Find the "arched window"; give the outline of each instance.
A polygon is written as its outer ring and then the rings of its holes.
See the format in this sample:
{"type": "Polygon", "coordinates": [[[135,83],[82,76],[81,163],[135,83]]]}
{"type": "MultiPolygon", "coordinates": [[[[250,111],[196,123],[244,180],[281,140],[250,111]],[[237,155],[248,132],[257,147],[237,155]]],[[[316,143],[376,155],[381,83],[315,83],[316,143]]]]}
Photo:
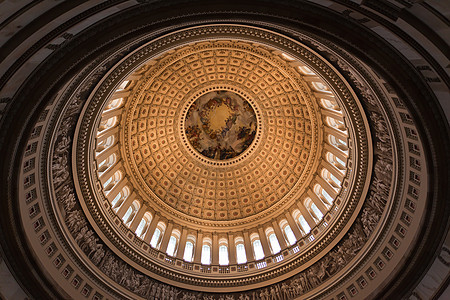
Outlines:
{"type": "Polygon", "coordinates": [[[169,240],[169,241],[166,253],[171,256],[175,255],[174,254],[175,248],[177,243],[177,239],[173,236],[171,236],[169,240]]]}
{"type": "Polygon", "coordinates": [[[101,140],[97,145],[96,152],[98,154],[105,150],[109,148],[114,144],[115,140],[115,135],[111,135],[106,138],[101,140]]]}
{"type": "Polygon", "coordinates": [[[159,222],[157,225],[152,237],[151,242],[150,240],[150,245],[154,248],[158,249],[160,245],[160,243],[164,234],[164,233],[166,226],[163,222],[159,222]]]}
{"type": "Polygon", "coordinates": [[[118,184],[122,178],[122,172],[120,171],[116,171],[103,185],[105,193],[108,194],[116,184],[118,184]]]}
{"type": "Polygon", "coordinates": [[[187,241],[186,243],[185,250],[184,254],[183,259],[188,262],[192,262],[193,252],[194,246],[192,242],[191,241],[187,241]]]}
{"type": "Polygon", "coordinates": [[[334,199],[327,193],[325,189],[324,189],[318,184],[317,183],[314,187],[314,191],[319,198],[326,204],[330,206],[333,204],[334,199]]]}
{"type": "Polygon", "coordinates": [[[284,234],[285,238],[289,244],[290,245],[291,245],[295,244],[296,240],[296,238],[291,228],[286,220],[285,219],[281,221],[280,222],[280,227],[282,230],[284,234]]]}
{"type": "Polygon", "coordinates": [[[296,59],[291,56],[285,53],[282,53],[281,55],[285,60],[292,61],[296,59]]]}
{"type": "Polygon", "coordinates": [[[321,220],[323,218],[323,214],[322,213],[313,202],[311,205],[311,209],[316,217],[317,219],[321,220]]]}
{"type": "Polygon", "coordinates": [[[133,208],[134,207],[130,206],[125,214],[122,219],[124,220],[122,221],[126,224],[127,222],[126,221],[130,216],[133,210],[133,208]]]}
{"type": "Polygon", "coordinates": [[[236,251],[236,259],[238,264],[242,264],[247,262],[247,259],[245,250],[244,241],[242,237],[238,237],[235,239],[236,251]]]}
{"type": "Polygon", "coordinates": [[[263,258],[264,258],[265,255],[263,249],[259,236],[257,233],[255,233],[250,236],[250,237],[253,249],[254,255],[255,260],[259,260],[263,258]]]}
{"type": "Polygon", "coordinates": [[[348,149],[347,142],[341,139],[336,137],[333,135],[329,135],[329,141],[331,145],[346,153],[348,152],[348,149]]]}
{"type": "Polygon", "coordinates": [[[210,238],[205,238],[204,237],[203,242],[201,257],[201,263],[207,265],[211,264],[211,248],[212,242],[210,238]]]}
{"type": "Polygon", "coordinates": [[[157,244],[158,245],[161,234],[161,230],[158,228],[156,228],[152,237],[151,242],[150,240],[150,244],[153,248],[157,248],[157,244]]]}
{"type": "Polygon", "coordinates": [[[304,217],[300,212],[299,210],[296,210],[293,212],[293,216],[295,220],[297,220],[303,235],[307,235],[311,230],[311,229],[308,223],[304,217]]]}
{"type": "Polygon", "coordinates": [[[175,255],[178,244],[179,239],[181,235],[180,231],[176,229],[174,230],[173,230],[170,238],[169,241],[166,252],[168,255],[173,256],[175,255]]]}
{"type": "Polygon", "coordinates": [[[341,173],[344,173],[346,165],[346,163],[339,158],[337,156],[330,152],[327,152],[326,156],[326,160],[331,164],[335,166],[341,173]]]}
{"type": "Polygon", "coordinates": [[[116,196],[111,203],[111,208],[114,209],[117,213],[117,211],[123,203],[126,198],[130,195],[130,191],[128,187],[126,185],[116,196]]]}
{"type": "Polygon", "coordinates": [[[102,176],[104,172],[114,165],[117,160],[117,155],[114,153],[98,164],[98,167],[99,175],[102,176]]]}
{"type": "Polygon", "coordinates": [[[340,113],[341,113],[340,107],[338,106],[337,102],[333,99],[325,99],[324,98],[320,99],[323,108],[334,111],[340,113]]]}
{"type": "Polygon", "coordinates": [[[342,132],[346,132],[345,124],[341,121],[331,117],[327,116],[326,118],[326,122],[329,126],[338,130],[342,132]]]}
{"type": "Polygon", "coordinates": [[[98,134],[96,135],[99,135],[106,131],[107,130],[114,127],[117,124],[118,120],[117,116],[115,116],[101,121],[98,130],[98,134]]]}
{"type": "Polygon", "coordinates": [[[324,188],[317,184],[314,187],[314,191],[316,194],[320,199],[324,203],[327,205],[333,205],[333,203],[334,199],[326,192],[324,188]]]}
{"type": "Polygon", "coordinates": [[[312,86],[316,91],[326,93],[331,93],[331,92],[325,84],[321,82],[311,82],[312,86]]]}
{"type": "Polygon", "coordinates": [[[135,232],[138,237],[142,239],[143,239],[146,233],[152,219],[152,216],[150,212],[146,212],[140,222],[135,232]]]}
{"type": "Polygon", "coordinates": [[[305,66],[300,66],[298,67],[301,73],[305,75],[315,75],[315,74],[309,67],[305,66]]]}
{"type": "Polygon", "coordinates": [[[104,112],[110,111],[115,109],[121,106],[123,102],[123,98],[115,98],[110,100],[105,108],[104,112]]]}
{"type": "Polygon", "coordinates": [[[323,168],[321,174],[322,178],[327,182],[329,183],[329,185],[337,191],[338,191],[341,186],[341,181],[337,178],[329,171],[327,169],[323,168]]]}
{"type": "Polygon", "coordinates": [[[222,265],[228,265],[229,263],[228,247],[228,243],[226,239],[220,239],[219,242],[219,264],[222,265]]]}
{"type": "Polygon", "coordinates": [[[291,245],[295,244],[296,240],[295,236],[292,230],[289,225],[286,225],[284,228],[284,232],[287,238],[289,244],[291,245]]]}
{"type": "Polygon", "coordinates": [[[309,233],[311,230],[310,226],[309,225],[303,215],[299,215],[299,216],[298,220],[301,228],[305,235],[309,233]]]}
{"type": "Polygon", "coordinates": [[[187,241],[185,247],[183,258],[184,260],[188,262],[192,262],[193,258],[195,242],[195,237],[191,235],[188,235],[187,237],[187,241]]]}
{"type": "Polygon", "coordinates": [[[280,248],[279,242],[277,238],[273,228],[272,227],[268,227],[265,232],[270,245],[271,250],[272,254],[275,254],[281,251],[281,246],[280,248]]]}
{"type": "Polygon", "coordinates": [[[116,91],[120,91],[125,90],[128,86],[129,81],[127,80],[128,81],[123,81],[120,85],[116,91]]]}
{"type": "Polygon", "coordinates": [[[116,208],[116,205],[123,196],[123,195],[122,191],[120,191],[113,200],[111,204],[112,209],[113,208],[116,208]]]}
{"type": "Polygon", "coordinates": [[[132,203],[125,214],[122,219],[125,225],[130,226],[134,218],[140,207],[140,205],[139,201],[135,200],[132,203]]]}
{"type": "Polygon", "coordinates": [[[321,222],[319,221],[323,218],[323,214],[322,213],[313,202],[310,198],[306,198],[304,202],[305,206],[308,210],[313,218],[314,218],[316,222],[321,222]]]}

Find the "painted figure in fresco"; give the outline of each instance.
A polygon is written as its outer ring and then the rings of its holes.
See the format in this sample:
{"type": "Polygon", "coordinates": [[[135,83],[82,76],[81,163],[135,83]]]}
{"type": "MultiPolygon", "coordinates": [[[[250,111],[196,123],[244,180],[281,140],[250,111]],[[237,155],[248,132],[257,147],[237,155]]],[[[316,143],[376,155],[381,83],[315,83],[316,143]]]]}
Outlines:
{"type": "Polygon", "coordinates": [[[186,115],[185,124],[185,131],[186,137],[194,149],[206,157],[216,160],[223,160],[230,159],[237,156],[250,146],[256,135],[257,124],[255,112],[249,103],[236,94],[224,91],[215,91],[202,96],[198,99],[190,106],[186,115]]]}

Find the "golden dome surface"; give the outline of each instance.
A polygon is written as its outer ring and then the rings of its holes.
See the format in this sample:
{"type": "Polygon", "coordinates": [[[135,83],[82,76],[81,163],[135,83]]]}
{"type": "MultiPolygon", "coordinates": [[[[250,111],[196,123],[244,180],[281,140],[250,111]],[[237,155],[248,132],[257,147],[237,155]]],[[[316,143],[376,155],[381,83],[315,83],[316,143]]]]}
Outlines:
{"type": "Polygon", "coordinates": [[[138,187],[142,187],[148,201],[154,202],[159,206],[169,206],[181,213],[195,218],[222,221],[240,219],[258,214],[268,209],[275,210],[301,192],[318,159],[319,119],[318,105],[300,72],[285,59],[272,53],[267,47],[234,40],[220,40],[195,43],[175,49],[147,63],[138,72],[142,77],[131,89],[131,97],[125,105],[124,146],[126,150],[126,161],[131,170],[138,187]],[[193,143],[192,134],[186,132],[191,125],[190,113],[198,101],[220,93],[224,93],[246,102],[255,113],[253,123],[254,136],[241,155],[234,155],[228,159],[215,159],[216,154],[204,155],[193,143]]]}
{"type": "MultiPolygon", "coordinates": [[[[76,132],[78,192],[84,200],[81,204],[92,224],[113,246],[112,250],[118,255],[125,253],[134,267],[145,273],[150,272],[176,284],[181,281],[197,285],[194,274],[203,274],[211,289],[231,287],[240,291],[248,282],[256,285],[275,274],[289,276],[302,270],[325,255],[348,230],[363,204],[360,200],[367,192],[369,183],[366,179],[371,170],[369,129],[354,94],[349,86],[330,64],[305,46],[280,35],[260,29],[227,24],[183,30],[153,41],[134,51],[118,63],[101,81],[91,94],[80,118],[80,129],[76,132]],[[197,150],[186,130],[191,125],[190,113],[197,104],[203,105],[219,95],[231,96],[243,107],[248,104],[254,114],[254,119],[246,124],[256,132],[254,138],[242,152],[225,159],[211,158],[197,150]],[[229,249],[227,263],[221,260],[223,247],[229,249]],[[244,280],[237,283],[233,280],[236,276],[244,280]]],[[[218,114],[232,114],[229,106],[225,105],[218,114]]]]}

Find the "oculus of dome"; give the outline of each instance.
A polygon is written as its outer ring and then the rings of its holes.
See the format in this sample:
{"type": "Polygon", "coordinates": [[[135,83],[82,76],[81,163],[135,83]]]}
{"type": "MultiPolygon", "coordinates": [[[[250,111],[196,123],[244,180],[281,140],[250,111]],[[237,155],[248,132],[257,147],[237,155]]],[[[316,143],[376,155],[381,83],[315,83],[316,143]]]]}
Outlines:
{"type": "Polygon", "coordinates": [[[255,138],[257,126],[256,116],[254,111],[250,104],[235,93],[224,91],[219,91],[215,92],[211,92],[198,98],[190,107],[187,113],[185,123],[185,131],[187,138],[192,146],[201,154],[211,159],[222,160],[233,158],[240,154],[248,148],[255,138]]]}

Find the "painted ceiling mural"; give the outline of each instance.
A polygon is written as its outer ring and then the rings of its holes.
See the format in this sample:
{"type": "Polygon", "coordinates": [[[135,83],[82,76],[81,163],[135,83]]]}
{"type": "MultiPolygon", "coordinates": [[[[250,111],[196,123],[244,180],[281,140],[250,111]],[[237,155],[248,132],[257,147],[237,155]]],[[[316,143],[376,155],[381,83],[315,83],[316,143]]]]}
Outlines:
{"type": "Polygon", "coordinates": [[[233,92],[221,91],[208,93],[200,97],[191,105],[186,116],[185,127],[185,131],[187,138],[192,146],[201,154],[211,159],[222,160],[233,158],[237,156],[247,149],[255,138],[257,128],[256,115],[249,103],[233,92]]]}

